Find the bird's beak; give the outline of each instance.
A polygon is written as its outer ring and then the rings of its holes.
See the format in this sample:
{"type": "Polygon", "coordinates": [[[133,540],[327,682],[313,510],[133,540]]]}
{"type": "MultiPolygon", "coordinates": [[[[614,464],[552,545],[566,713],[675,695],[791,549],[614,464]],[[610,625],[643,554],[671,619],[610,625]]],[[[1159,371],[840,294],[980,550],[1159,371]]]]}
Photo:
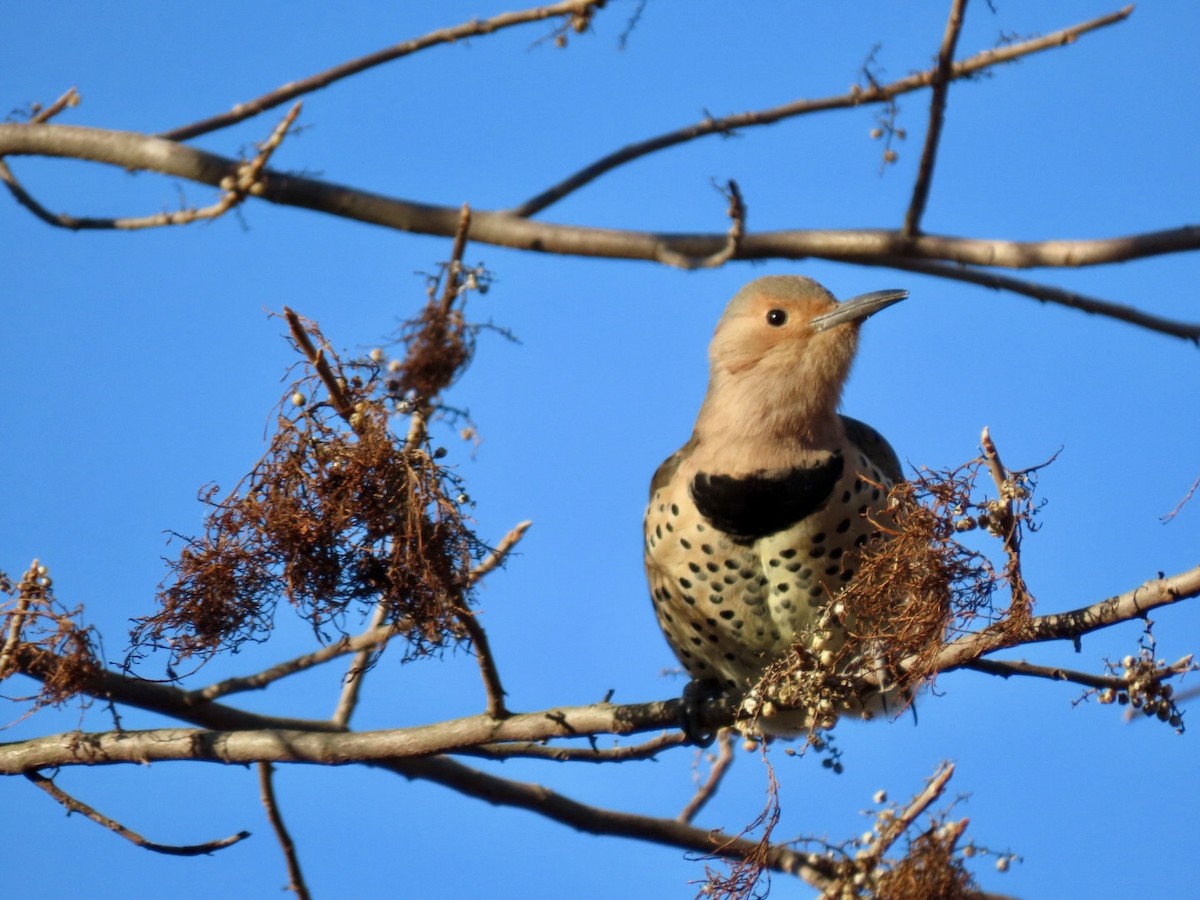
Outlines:
{"type": "Polygon", "coordinates": [[[815,332],[823,331],[846,323],[859,322],[879,311],[906,298],[909,292],[905,290],[892,289],[870,292],[840,303],[833,311],[818,316],[811,320],[810,325],[815,332]]]}

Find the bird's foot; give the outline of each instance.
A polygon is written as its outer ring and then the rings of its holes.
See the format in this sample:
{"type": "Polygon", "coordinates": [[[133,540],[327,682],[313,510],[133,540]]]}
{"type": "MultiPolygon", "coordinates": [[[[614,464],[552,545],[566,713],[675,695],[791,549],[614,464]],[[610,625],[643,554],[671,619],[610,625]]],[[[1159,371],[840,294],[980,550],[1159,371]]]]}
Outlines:
{"type": "Polygon", "coordinates": [[[682,695],[681,716],[681,728],[690,742],[700,747],[707,747],[712,744],[719,729],[708,724],[713,718],[707,707],[727,700],[726,694],[717,682],[710,680],[692,680],[685,687],[682,695]]]}

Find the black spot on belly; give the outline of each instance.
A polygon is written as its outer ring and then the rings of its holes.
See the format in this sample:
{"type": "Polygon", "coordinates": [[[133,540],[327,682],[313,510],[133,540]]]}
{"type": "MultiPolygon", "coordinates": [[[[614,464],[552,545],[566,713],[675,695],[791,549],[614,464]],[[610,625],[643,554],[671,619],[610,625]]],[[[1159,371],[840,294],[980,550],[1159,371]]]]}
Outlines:
{"type": "Polygon", "coordinates": [[[741,477],[704,473],[697,474],[692,480],[690,491],[698,511],[714,526],[740,542],[749,542],[784,530],[824,507],[843,472],[844,462],[840,453],[835,453],[826,461],[813,467],[795,468],[781,472],[755,474],[741,477]]]}

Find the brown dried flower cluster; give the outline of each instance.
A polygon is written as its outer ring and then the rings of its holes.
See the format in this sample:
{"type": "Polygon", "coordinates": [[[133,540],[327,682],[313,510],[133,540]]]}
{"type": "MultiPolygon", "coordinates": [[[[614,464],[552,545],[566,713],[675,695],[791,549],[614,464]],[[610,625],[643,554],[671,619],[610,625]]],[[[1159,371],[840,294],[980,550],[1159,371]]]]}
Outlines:
{"type": "MultiPolygon", "coordinates": [[[[910,698],[917,688],[937,675],[937,654],[948,641],[986,625],[1019,631],[1028,621],[1033,603],[1019,575],[1019,539],[1022,528],[1033,526],[1032,473],[1008,473],[1002,500],[977,498],[976,482],[987,463],[979,458],[951,471],[920,471],[912,481],[899,482],[890,489],[887,507],[872,520],[876,536],[859,559],[853,579],[829,602],[812,648],[798,645],[791,654],[766,670],[753,695],[770,699],[778,708],[811,710],[812,728],[832,728],[841,714],[866,715],[882,685],[894,696],[910,698]],[[1000,540],[1007,562],[998,568],[984,551],[967,546],[959,537],[978,528],[1000,540]],[[998,586],[1008,584],[1013,601],[999,610],[994,601],[998,586]]],[[[904,707],[903,702],[889,704],[893,713],[904,707]]]]}
{"type": "Polygon", "coordinates": [[[470,356],[468,331],[455,301],[461,293],[457,268],[453,288],[431,302],[400,336],[408,354],[389,363],[378,350],[365,360],[342,363],[315,325],[287,312],[295,341],[308,359],[308,373],[289,388],[280,406],[277,425],[267,454],[229,497],[217,500],[215,486],[200,498],[211,508],[203,535],[188,540],[159,592],[159,612],[137,622],[132,637],[136,651],[166,647],[175,661],[195,656],[203,659],[249,640],[267,639],[279,599],[285,599],[317,630],[340,625],[347,614],[381,603],[387,610],[384,621],[407,640],[406,659],[463,638],[460,618],[470,586],[470,570],[486,550],[463,519],[467,498],[454,474],[438,463],[428,447],[423,423],[433,399],[452,381],[470,356]],[[404,437],[393,431],[394,420],[407,414],[418,420],[404,437]]]}
{"type": "Polygon", "coordinates": [[[0,587],[14,599],[5,604],[0,626],[3,635],[0,647],[0,682],[19,671],[32,675],[40,681],[40,689],[34,701],[34,708],[61,705],[87,689],[101,669],[94,647],[93,630],[78,623],[81,609],[65,610],[54,597],[51,578],[46,567],[36,559],[15,586],[0,572],[0,587]]]}

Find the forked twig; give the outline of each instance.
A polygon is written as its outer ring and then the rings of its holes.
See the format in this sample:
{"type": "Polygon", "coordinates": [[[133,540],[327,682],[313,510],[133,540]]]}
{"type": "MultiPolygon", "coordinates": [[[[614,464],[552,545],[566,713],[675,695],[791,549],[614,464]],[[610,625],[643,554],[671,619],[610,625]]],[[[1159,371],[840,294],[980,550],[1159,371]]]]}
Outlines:
{"type": "Polygon", "coordinates": [[[236,105],[228,112],[160,133],[158,137],[173,141],[182,141],[236,124],[295,98],[321,89],[365,70],[412,54],[438,44],[453,43],[475,36],[488,34],[513,26],[565,15],[587,15],[604,4],[593,0],[568,0],[556,4],[500,14],[489,19],[474,19],[456,26],[440,29],[415,39],[409,40],[341,64],[316,74],[292,81],[259,97],[236,105]]]}
{"type": "MultiPolygon", "coordinates": [[[[696,123],[621,148],[593,162],[509,211],[513,216],[530,217],[619,166],[670,147],[715,134],[729,135],[739,129],[773,124],[784,119],[831,109],[852,108],[874,103],[884,103],[900,95],[922,89],[934,84],[937,68],[910,75],[887,84],[856,88],[845,94],[810,100],[802,99],[771,108],[714,118],[710,116],[696,123]]],[[[1037,38],[983,51],[953,65],[948,77],[952,80],[964,78],[990,67],[1034,53],[1071,43],[1083,34],[1121,21],[1131,14],[1134,6],[1127,6],[1120,10],[1037,38]]]]}
{"type": "Polygon", "coordinates": [[[226,175],[218,182],[223,195],[214,203],[202,208],[190,208],[138,217],[75,217],[65,213],[55,214],[46,209],[23,187],[5,163],[0,159],[0,177],[17,201],[40,219],[49,224],[74,230],[93,229],[135,230],[191,224],[198,221],[216,219],[243,203],[248,196],[260,196],[265,193],[265,166],[284,138],[300,111],[302,105],[298,101],[276,127],[266,141],[259,145],[259,151],[254,158],[237,166],[235,174],[226,175]]]}

